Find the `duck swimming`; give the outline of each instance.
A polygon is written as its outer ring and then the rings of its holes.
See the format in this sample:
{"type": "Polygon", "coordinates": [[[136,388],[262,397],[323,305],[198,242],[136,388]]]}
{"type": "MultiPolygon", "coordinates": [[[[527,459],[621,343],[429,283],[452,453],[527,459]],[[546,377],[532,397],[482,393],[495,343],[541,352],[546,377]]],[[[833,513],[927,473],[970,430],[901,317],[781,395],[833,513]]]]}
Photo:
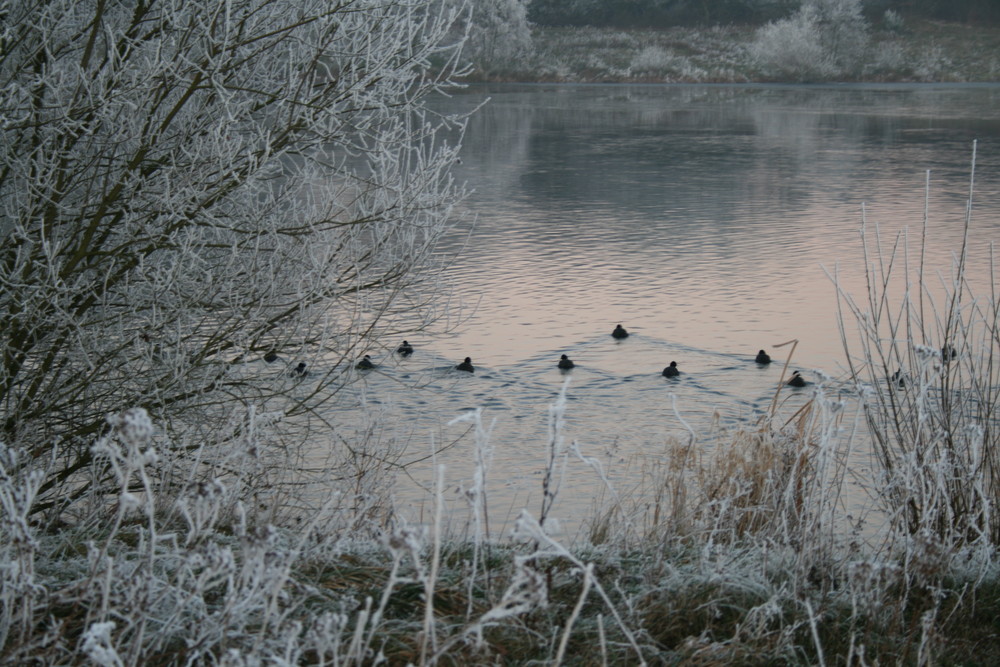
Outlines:
{"type": "Polygon", "coordinates": [[[764,350],[760,350],[755,358],[755,362],[759,364],[767,364],[771,363],[771,358],[764,350]]]}
{"type": "Polygon", "coordinates": [[[290,371],[290,377],[303,378],[308,375],[307,364],[304,362],[299,362],[295,368],[290,371]]]}
{"type": "Polygon", "coordinates": [[[462,363],[458,364],[455,368],[460,371],[466,371],[464,372],[474,373],[474,368],[471,361],[471,357],[466,357],[462,363]]]}
{"type": "Polygon", "coordinates": [[[665,377],[675,377],[679,376],[680,372],[677,366],[677,361],[671,361],[669,366],[662,371],[662,375],[665,377]]]}
{"type": "Polygon", "coordinates": [[[792,376],[786,384],[793,387],[803,387],[807,384],[803,377],[801,376],[799,371],[794,371],[792,376]]]}
{"type": "Polygon", "coordinates": [[[574,368],[575,365],[573,361],[569,359],[567,355],[563,354],[558,364],[558,368],[561,369],[566,370],[574,368]]]}
{"type": "Polygon", "coordinates": [[[356,368],[364,370],[376,368],[374,363],[371,359],[369,355],[366,354],[356,365],[356,368]]]}
{"type": "Polygon", "coordinates": [[[628,337],[629,333],[624,329],[620,323],[619,323],[613,331],[611,335],[617,339],[623,339],[628,337]]]}
{"type": "Polygon", "coordinates": [[[263,356],[263,360],[268,363],[272,363],[278,359],[278,354],[273,350],[268,352],[263,356]]]}
{"type": "Polygon", "coordinates": [[[405,357],[411,355],[414,350],[412,346],[407,342],[409,341],[404,340],[401,345],[397,348],[396,352],[400,355],[405,357]]]}

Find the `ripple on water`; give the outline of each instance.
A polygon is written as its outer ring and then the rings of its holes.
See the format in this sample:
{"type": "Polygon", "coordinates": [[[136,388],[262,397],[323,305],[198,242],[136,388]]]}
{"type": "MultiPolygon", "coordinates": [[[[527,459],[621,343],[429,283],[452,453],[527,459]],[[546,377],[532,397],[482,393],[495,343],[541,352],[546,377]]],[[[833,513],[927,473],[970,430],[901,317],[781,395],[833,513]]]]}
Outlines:
{"type": "MultiPolygon", "coordinates": [[[[663,459],[672,440],[688,438],[688,425],[706,442],[717,424],[733,427],[752,422],[769,407],[781,372],[781,364],[755,365],[751,351],[740,355],[716,352],[638,332],[619,344],[608,335],[595,336],[527,357],[521,362],[495,366],[477,365],[474,375],[453,371],[450,360],[425,346],[402,365],[383,363],[377,373],[366,374],[354,387],[360,400],[362,392],[368,405],[382,409],[388,423],[403,423],[410,438],[401,460],[415,484],[401,477],[396,498],[402,508],[430,503],[425,490],[432,487],[435,464],[444,464],[449,487],[471,486],[475,466],[474,441],[466,423],[447,427],[448,422],[468,411],[481,408],[486,426],[492,425],[493,468],[487,484],[493,508],[541,498],[540,478],[549,456],[549,412],[565,386],[564,443],[576,442],[584,455],[597,457],[613,476],[639,458],[663,459]],[[429,434],[440,434],[441,442],[459,441],[432,459],[427,459],[429,434]],[[676,379],[662,377],[661,371],[674,359],[683,373],[676,379]],[[561,371],[555,366],[561,354],[568,354],[577,365],[572,371],[561,371]]],[[[599,480],[574,459],[568,460],[572,473],[563,484],[564,516],[588,513],[599,480]]],[[[359,419],[358,411],[345,404],[332,415],[337,423],[359,419]]],[[[792,398],[800,403],[808,397],[808,391],[792,398]]]]}
{"type": "MultiPolygon", "coordinates": [[[[671,403],[702,438],[716,420],[735,425],[767,409],[778,385],[783,359],[763,368],[751,363],[756,350],[797,338],[796,368],[833,367],[842,358],[833,285],[821,267],[839,266],[842,285],[853,295],[864,294],[864,263],[857,238],[863,202],[872,228],[877,221],[887,248],[895,234],[922,221],[925,170],[932,169],[928,266],[947,275],[962,238],[971,136],[980,138],[975,218],[978,246],[970,248],[968,270],[971,281],[991,286],[989,244],[998,235],[1000,152],[987,147],[997,136],[995,89],[664,86],[620,87],[490,87],[491,102],[470,118],[457,175],[476,189],[464,205],[478,222],[444,241],[442,253],[457,252],[445,275],[464,302],[480,304],[477,312],[448,338],[427,342],[426,351],[436,350],[445,369],[469,354],[481,371],[461,379],[429,362],[400,384],[376,375],[364,381],[382,404],[404,410],[412,433],[458,434],[444,423],[465,409],[487,405],[486,418],[496,417],[494,484],[506,490],[505,501],[540,494],[537,476],[546,454],[548,408],[569,377],[566,436],[610,465],[637,456],[664,456],[664,442],[686,432],[671,403]],[[618,344],[607,335],[619,320],[636,335],[618,344]],[[562,352],[579,365],[566,377],[553,367],[562,352]],[[668,362],[676,360],[684,374],[675,382],[659,376],[668,362]],[[423,376],[428,390],[406,389],[423,376]]],[[[468,479],[473,458],[468,437],[440,456],[453,480],[468,479]]],[[[441,99],[443,112],[463,112],[476,107],[487,93],[470,86],[468,93],[441,99]]],[[[584,514],[596,491],[593,474],[575,480],[584,514]]],[[[811,395],[808,389],[781,392],[792,411],[811,395]]],[[[413,448],[426,453],[430,445],[415,441],[413,448]]]]}

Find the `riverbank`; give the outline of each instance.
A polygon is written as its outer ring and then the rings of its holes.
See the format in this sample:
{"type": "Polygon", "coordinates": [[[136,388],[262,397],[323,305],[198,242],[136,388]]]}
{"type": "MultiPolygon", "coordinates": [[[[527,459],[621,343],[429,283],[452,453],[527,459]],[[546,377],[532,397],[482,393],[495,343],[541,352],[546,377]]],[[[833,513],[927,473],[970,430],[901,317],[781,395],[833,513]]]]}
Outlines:
{"type": "MultiPolygon", "coordinates": [[[[628,30],[608,28],[576,27],[558,28],[535,26],[532,31],[534,53],[516,64],[479,69],[469,80],[497,82],[696,83],[805,82],[813,79],[815,72],[803,72],[801,77],[780,73],[755,57],[753,47],[758,34],[756,26],[718,26],[707,28],[680,27],[663,30],[628,30]]],[[[1000,82],[1000,26],[979,26],[915,19],[900,26],[872,26],[861,67],[852,75],[834,77],[838,80],[860,82],[1000,82]]]]}

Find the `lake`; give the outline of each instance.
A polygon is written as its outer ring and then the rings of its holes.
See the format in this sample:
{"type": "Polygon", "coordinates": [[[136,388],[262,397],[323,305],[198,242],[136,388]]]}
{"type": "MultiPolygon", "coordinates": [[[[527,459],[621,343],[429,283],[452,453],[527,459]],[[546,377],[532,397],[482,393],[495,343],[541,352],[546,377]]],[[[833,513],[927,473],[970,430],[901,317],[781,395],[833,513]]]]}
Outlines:
{"type": "MultiPolygon", "coordinates": [[[[1000,237],[1000,85],[799,86],[511,85],[471,87],[437,104],[444,113],[462,112],[490,99],[469,121],[456,177],[474,190],[462,207],[475,221],[462,224],[441,248],[452,259],[446,275],[457,304],[450,332],[411,336],[416,352],[404,361],[382,351],[379,369],[361,377],[355,397],[378,411],[382,432],[408,466],[396,492],[400,512],[416,521],[427,521],[435,464],[443,465],[452,528],[462,526],[464,493],[473,483],[475,449],[466,425],[447,422],[477,407],[491,424],[492,463],[486,486],[494,534],[524,506],[538,515],[547,451],[549,408],[568,379],[564,437],[596,460],[619,493],[635,496],[647,464],[668,457],[667,444],[694,431],[698,446],[713,447],[712,429],[751,422],[769,407],[790,348],[773,346],[798,339],[791,365],[813,381],[818,368],[838,382],[844,375],[834,286],[826,272],[837,270],[845,287],[857,296],[865,293],[860,233],[863,205],[871,234],[877,222],[886,244],[906,228],[916,255],[929,182],[927,264],[946,275],[961,243],[974,141],[978,140],[970,269],[971,283],[989,289],[989,245],[1000,237]],[[763,367],[752,362],[758,349],[768,350],[777,362],[763,367]],[[476,366],[474,375],[451,370],[467,355],[476,366]],[[675,380],[659,374],[674,359],[683,374],[675,380]],[[578,364],[568,373],[555,368],[562,353],[578,364]],[[621,342],[609,335],[618,322],[633,334],[621,342]]],[[[604,485],[600,475],[576,458],[569,458],[553,512],[571,535],[585,524],[604,485]]],[[[788,415],[811,395],[808,389],[783,391],[788,415]]],[[[864,492],[856,488],[849,504],[864,505],[864,492]]],[[[868,457],[860,451],[852,464],[864,469],[868,457]]]]}

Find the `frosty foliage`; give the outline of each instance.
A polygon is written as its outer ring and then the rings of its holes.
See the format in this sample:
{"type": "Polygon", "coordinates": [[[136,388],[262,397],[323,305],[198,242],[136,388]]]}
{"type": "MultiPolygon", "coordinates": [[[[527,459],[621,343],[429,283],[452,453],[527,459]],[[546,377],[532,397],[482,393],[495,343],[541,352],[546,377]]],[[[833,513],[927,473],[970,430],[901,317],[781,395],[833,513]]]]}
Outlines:
{"type": "Polygon", "coordinates": [[[120,667],[124,664],[112,644],[111,635],[117,625],[113,622],[100,622],[90,626],[84,636],[84,650],[89,658],[97,664],[103,667],[120,667]]]}
{"type": "Polygon", "coordinates": [[[869,27],[862,13],[862,0],[806,0],[797,12],[788,18],[769,23],[758,31],[753,48],[753,56],[776,77],[791,76],[806,80],[826,80],[855,75],[864,63],[869,41],[869,27]]]}
{"type": "Polygon", "coordinates": [[[883,25],[888,31],[898,33],[904,31],[904,19],[899,13],[891,9],[887,9],[883,15],[883,25]]]}
{"type": "Polygon", "coordinates": [[[631,69],[639,72],[664,69],[670,66],[674,62],[675,58],[664,49],[658,46],[646,46],[639,51],[631,61],[630,66],[631,69]]]}
{"type": "Polygon", "coordinates": [[[991,286],[996,277],[991,275],[981,296],[966,274],[975,187],[977,145],[974,141],[962,246],[957,250],[947,278],[936,275],[924,264],[929,226],[930,172],[925,185],[925,215],[916,252],[910,247],[907,233],[900,234],[891,244],[881,238],[878,224],[871,225],[862,206],[862,238],[868,293],[860,300],[841,292],[843,326],[855,325],[858,355],[844,343],[859,392],[864,394],[866,415],[881,476],[879,500],[887,505],[901,535],[929,535],[949,549],[970,547],[993,549],[1000,541],[998,434],[995,428],[998,322],[998,304],[991,286]]]}
{"type": "MultiPolygon", "coordinates": [[[[0,71],[0,427],[5,441],[45,460],[50,472],[34,509],[57,510],[107,478],[79,477],[93,455],[89,444],[107,428],[104,415],[142,405],[175,444],[220,442],[219,429],[232,414],[262,406],[294,418],[333,393],[354,350],[387,334],[424,326],[433,319],[435,242],[447,228],[461,191],[450,179],[462,120],[431,114],[425,101],[455,75],[461,40],[454,35],[464,7],[411,0],[265,0],[149,2],[55,0],[44,3],[4,3],[0,71]],[[310,382],[290,381],[286,368],[307,361],[310,382]],[[278,364],[260,363],[268,352],[278,353],[278,364]]],[[[120,433],[143,426],[124,415],[120,433]]],[[[200,444],[206,467],[215,455],[200,444]]]]}
{"type": "Polygon", "coordinates": [[[422,0],[357,1],[269,0],[177,3],[55,0],[47,4],[0,3],[0,137],[0,365],[0,659],[4,664],[193,665],[525,664],[546,659],[556,664],[933,664],[957,645],[987,664],[997,657],[973,626],[996,613],[999,464],[995,424],[997,304],[968,294],[961,252],[954,281],[940,311],[928,300],[922,266],[897,316],[887,296],[894,256],[872,261],[872,314],[855,308],[864,348],[851,374],[875,439],[881,478],[875,497],[890,514],[882,546],[864,550],[859,533],[838,534],[853,432],[839,392],[822,376],[805,406],[782,425],[776,412],[707,453],[700,433],[663,451],[650,494],[615,492],[611,473],[564,435],[568,384],[552,406],[540,518],[522,510],[508,545],[489,540],[486,474],[492,461],[493,435],[478,409],[459,418],[475,425],[475,478],[466,495],[475,521],[474,550],[447,544],[442,522],[443,474],[438,474],[432,525],[411,525],[378,512],[384,489],[371,467],[392,464],[393,445],[382,443],[376,423],[323,442],[326,459],[304,448],[321,399],[337,390],[358,346],[433,315],[430,286],[420,284],[459,192],[448,175],[456,151],[441,135],[459,120],[435,117],[423,101],[453,75],[464,18],[422,0]],[[580,467],[613,501],[601,541],[567,547],[554,538],[562,480],[580,467]],[[324,477],[324,492],[309,497],[300,477],[310,467],[324,477]],[[375,516],[382,519],[381,542],[363,539],[375,516]],[[288,367],[307,358],[311,374],[289,378],[288,367]],[[905,383],[885,380],[898,367],[906,368],[905,383]]]}
{"type": "MultiPolygon", "coordinates": [[[[697,432],[677,451],[655,453],[672,467],[654,483],[661,489],[688,487],[688,494],[672,494],[679,520],[659,521],[634,548],[621,539],[635,530],[621,525],[605,546],[565,545],[525,509],[520,512],[507,545],[475,537],[475,549],[486,557],[478,568],[466,545],[444,542],[438,515],[431,526],[395,522],[384,529],[380,542],[359,543],[354,528],[323,520],[325,507],[291,530],[256,520],[230,499],[232,483],[217,479],[185,487],[172,509],[157,503],[153,494],[121,484],[114,525],[69,526],[61,536],[40,535],[25,521],[5,520],[4,532],[28,538],[4,542],[0,584],[4,659],[12,664],[64,664],[84,657],[99,665],[188,664],[495,664],[499,657],[552,655],[551,665],[593,661],[604,664],[684,663],[711,653],[725,664],[745,664],[752,658],[778,663],[793,655],[819,665],[818,655],[897,655],[915,650],[944,654],[951,615],[966,618],[970,587],[997,580],[994,551],[986,542],[962,547],[949,535],[892,529],[898,541],[887,550],[871,552],[842,542],[832,525],[843,514],[845,435],[844,404],[825,389],[831,378],[821,376],[809,402],[779,432],[772,418],[716,449],[714,462],[703,465],[691,449],[700,439],[697,432]],[[852,648],[838,647],[834,625],[848,628],[852,648]]],[[[139,408],[108,416],[109,435],[96,446],[101,457],[116,457],[120,480],[143,479],[153,461],[142,455],[159,429],[139,408]]],[[[0,477],[0,496],[6,510],[23,519],[32,500],[31,474],[19,479],[0,477]]],[[[560,443],[566,387],[555,403],[551,439],[560,443]]],[[[572,444],[583,469],[608,486],[612,481],[572,444]]],[[[627,502],[614,493],[613,514],[629,522],[627,502]]],[[[487,437],[478,411],[460,418],[478,425],[476,439],[487,437]]],[[[0,462],[6,471],[19,454],[0,448],[0,462]]],[[[648,515],[651,495],[631,498],[648,515]]],[[[438,476],[436,516],[445,492],[438,476]]]]}
{"type": "MultiPolygon", "coordinates": [[[[498,70],[514,70],[531,56],[534,50],[531,31],[527,16],[527,6],[530,0],[472,0],[465,51],[477,69],[486,72],[498,70]]],[[[453,6],[461,4],[459,0],[440,0],[444,6],[453,6]]]]}
{"type": "Polygon", "coordinates": [[[720,25],[763,20],[786,13],[798,5],[798,0],[715,0],[711,2],[694,0],[532,0],[529,7],[530,18],[540,24],[557,26],[576,25],[654,28],[681,25],[720,25]]]}

